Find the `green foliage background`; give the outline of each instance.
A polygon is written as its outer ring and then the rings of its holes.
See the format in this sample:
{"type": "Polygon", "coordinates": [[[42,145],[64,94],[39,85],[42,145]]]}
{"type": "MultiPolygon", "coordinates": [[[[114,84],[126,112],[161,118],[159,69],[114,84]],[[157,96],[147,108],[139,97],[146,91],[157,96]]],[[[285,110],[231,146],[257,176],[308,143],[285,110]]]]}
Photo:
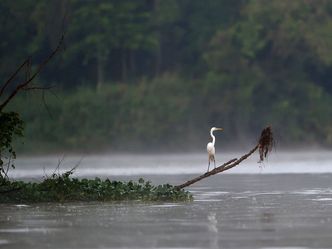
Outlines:
{"type": "Polygon", "coordinates": [[[280,144],[332,146],[332,2],[327,0],[294,0],[290,1],[266,0],[205,0],[167,0],[129,0],[93,1],[61,0],[41,1],[23,0],[15,1],[3,0],[0,4],[1,17],[0,76],[3,82],[24,58],[33,53],[35,66],[55,45],[63,27],[66,26],[66,50],[54,60],[38,78],[38,83],[46,86],[54,84],[58,87],[45,94],[47,107],[43,106],[43,97],[41,93],[25,93],[16,98],[9,108],[19,112],[26,124],[24,145],[19,146],[24,151],[47,151],[66,150],[81,151],[166,149],[188,150],[201,148],[209,138],[208,130],[212,126],[220,126],[226,129],[218,143],[240,145],[250,140],[254,140],[265,125],[272,124],[280,144]]]}

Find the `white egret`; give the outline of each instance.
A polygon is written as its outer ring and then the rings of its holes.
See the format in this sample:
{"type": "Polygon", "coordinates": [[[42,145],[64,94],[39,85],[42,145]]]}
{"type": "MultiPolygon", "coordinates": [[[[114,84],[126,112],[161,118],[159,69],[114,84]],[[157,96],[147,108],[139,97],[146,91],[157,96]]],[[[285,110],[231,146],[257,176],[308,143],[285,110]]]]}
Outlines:
{"type": "Polygon", "coordinates": [[[212,127],[210,131],[210,134],[212,138],[212,142],[210,142],[207,144],[208,160],[208,172],[209,170],[209,169],[211,161],[215,162],[214,163],[214,168],[216,168],[215,157],[215,136],[213,134],[214,131],[218,130],[222,131],[223,129],[224,128],[220,128],[212,127]]]}

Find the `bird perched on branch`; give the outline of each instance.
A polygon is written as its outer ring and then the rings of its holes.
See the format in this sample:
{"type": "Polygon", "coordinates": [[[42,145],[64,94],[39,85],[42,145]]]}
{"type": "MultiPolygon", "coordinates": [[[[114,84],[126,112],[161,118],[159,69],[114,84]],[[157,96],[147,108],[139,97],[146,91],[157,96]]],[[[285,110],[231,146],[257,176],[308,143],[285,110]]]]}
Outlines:
{"type": "Polygon", "coordinates": [[[210,142],[207,144],[208,160],[208,172],[209,170],[209,169],[211,161],[215,162],[214,163],[214,168],[216,168],[215,157],[215,136],[213,134],[214,131],[218,130],[222,131],[223,129],[224,128],[220,128],[212,127],[210,131],[210,134],[212,138],[212,142],[210,142]]]}

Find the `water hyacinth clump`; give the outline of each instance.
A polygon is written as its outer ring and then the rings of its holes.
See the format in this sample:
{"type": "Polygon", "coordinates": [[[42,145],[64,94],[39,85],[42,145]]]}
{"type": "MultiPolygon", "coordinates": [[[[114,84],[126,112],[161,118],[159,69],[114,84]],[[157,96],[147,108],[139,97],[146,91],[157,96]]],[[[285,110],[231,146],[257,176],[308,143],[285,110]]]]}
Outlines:
{"type": "Polygon", "coordinates": [[[155,186],[148,181],[141,179],[137,182],[130,181],[128,182],[105,180],[99,178],[91,179],[83,179],[71,178],[68,174],[54,175],[40,183],[33,182],[13,181],[5,180],[0,185],[0,203],[23,203],[46,202],[59,202],[82,201],[118,201],[129,200],[152,201],[188,201],[192,200],[192,196],[189,192],[182,190],[177,190],[174,186],[167,184],[155,186]]]}

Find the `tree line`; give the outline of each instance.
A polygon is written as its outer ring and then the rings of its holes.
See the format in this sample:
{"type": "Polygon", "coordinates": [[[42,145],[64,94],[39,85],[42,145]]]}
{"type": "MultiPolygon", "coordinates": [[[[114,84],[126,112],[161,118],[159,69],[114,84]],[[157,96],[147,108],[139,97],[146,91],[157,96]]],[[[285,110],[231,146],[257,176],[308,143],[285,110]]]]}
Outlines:
{"type": "Polygon", "coordinates": [[[249,139],[267,124],[271,124],[276,132],[276,139],[283,143],[332,145],[332,86],[330,82],[332,74],[332,3],[327,0],[297,0],[291,1],[267,0],[208,0],[204,1],[180,0],[127,0],[93,1],[65,0],[37,1],[27,0],[13,1],[5,0],[0,3],[1,18],[0,34],[3,38],[0,44],[1,65],[0,75],[3,82],[23,59],[33,54],[32,67],[37,64],[56,44],[61,34],[65,32],[65,50],[49,64],[37,80],[44,86],[57,85],[56,96],[48,92],[47,107],[40,105],[41,98],[21,95],[9,108],[20,110],[26,123],[27,142],[41,147],[79,149],[109,148],[119,149],[164,146],[171,148],[175,145],[184,149],[188,143],[195,148],[208,139],[209,127],[215,125],[224,127],[225,131],[221,143],[241,144],[249,139]],[[27,100],[30,104],[26,109],[27,100]]]}

